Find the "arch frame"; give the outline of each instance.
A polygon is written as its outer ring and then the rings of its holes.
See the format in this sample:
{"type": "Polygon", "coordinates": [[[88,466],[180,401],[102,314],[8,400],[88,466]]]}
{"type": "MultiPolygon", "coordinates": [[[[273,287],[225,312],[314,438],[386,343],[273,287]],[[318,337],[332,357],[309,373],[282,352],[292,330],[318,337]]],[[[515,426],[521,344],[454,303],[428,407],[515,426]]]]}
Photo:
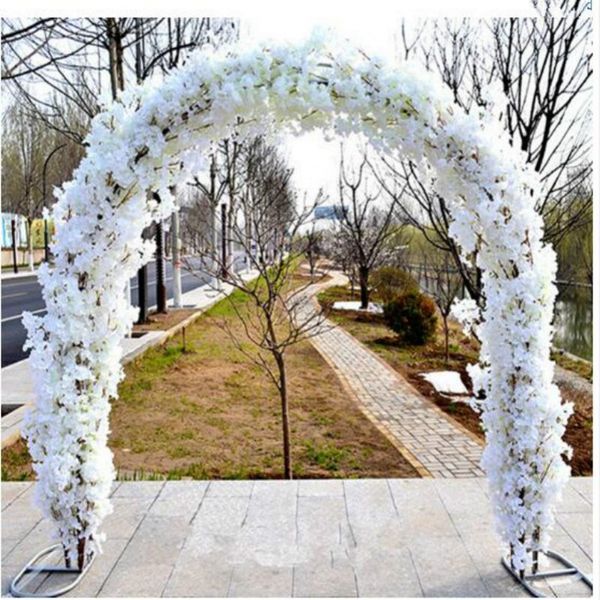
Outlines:
{"type": "MultiPolygon", "coordinates": [[[[130,330],[136,314],[123,295],[127,281],[152,255],[153,243],[141,240],[144,227],[177,209],[169,189],[203,169],[202,157],[214,142],[235,135],[242,139],[255,135],[276,136],[278,130],[296,134],[319,128],[329,134],[362,133],[379,152],[411,159],[427,177],[432,189],[446,198],[452,218],[450,233],[465,256],[476,254],[477,265],[483,270],[484,308],[480,313],[468,301],[460,307],[465,318],[475,324],[482,345],[479,363],[469,369],[475,388],[487,394],[482,416],[487,442],[482,462],[488,476],[498,530],[511,550],[511,564],[517,572],[532,566],[532,551],[547,551],[554,515],[553,508],[570,473],[561,455],[570,451],[562,439],[571,409],[552,382],[554,366],[550,358],[556,260],[553,250],[542,242],[543,222],[534,205],[542,190],[539,178],[506,136],[495,111],[485,108],[467,114],[454,104],[450,93],[431,75],[407,64],[398,67],[368,56],[348,43],[334,43],[316,35],[300,45],[239,46],[192,54],[187,63],[160,82],[149,81],[126,92],[95,118],[86,141],[87,153],[71,180],[59,192],[52,213],[58,228],[52,248],[56,264],[38,271],[48,314],[25,316],[36,394],[36,410],[26,417],[25,432],[37,476],[36,501],[45,516],[53,521],[69,566],[84,567],[102,544],[101,522],[111,509],[108,497],[115,474],[108,445],[110,405],[122,377],[120,341],[130,330]],[[150,190],[160,193],[160,205],[151,199],[150,190]]],[[[495,96],[495,107],[502,107],[502,98],[495,96]]]]}

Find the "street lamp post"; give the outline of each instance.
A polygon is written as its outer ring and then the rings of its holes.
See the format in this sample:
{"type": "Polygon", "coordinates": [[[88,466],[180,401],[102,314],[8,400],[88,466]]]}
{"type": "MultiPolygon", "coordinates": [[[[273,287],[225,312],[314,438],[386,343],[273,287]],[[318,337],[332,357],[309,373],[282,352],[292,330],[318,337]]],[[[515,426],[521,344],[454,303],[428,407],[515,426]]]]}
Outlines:
{"type": "MultiPolygon", "coordinates": [[[[47,168],[50,161],[53,156],[61,149],[67,145],[65,144],[61,144],[54,148],[47,157],[44,163],[42,177],[42,193],[44,206],[46,206],[46,178],[47,168]]],[[[44,258],[45,262],[49,262],[49,238],[48,223],[47,219],[44,219],[44,258]]]]}

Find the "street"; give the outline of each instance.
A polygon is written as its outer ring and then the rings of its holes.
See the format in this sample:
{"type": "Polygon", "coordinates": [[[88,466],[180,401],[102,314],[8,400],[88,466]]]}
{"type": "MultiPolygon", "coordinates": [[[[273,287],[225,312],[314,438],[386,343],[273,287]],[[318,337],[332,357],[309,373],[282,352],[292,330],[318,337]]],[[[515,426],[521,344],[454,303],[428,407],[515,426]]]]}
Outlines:
{"type": "MultiPolygon", "coordinates": [[[[45,307],[37,277],[33,274],[28,277],[3,280],[1,305],[2,315],[2,334],[1,365],[4,367],[27,357],[29,352],[23,351],[23,345],[26,339],[26,332],[22,322],[22,314],[25,310],[37,314],[44,314],[45,307]]],[[[182,265],[182,292],[187,292],[208,283],[209,279],[208,275],[201,271],[202,259],[187,259],[182,265]],[[192,272],[186,268],[186,263],[192,265],[197,271],[192,272]]],[[[156,306],[156,263],[151,261],[148,265],[148,307],[156,306]]],[[[173,273],[171,261],[165,260],[167,298],[172,299],[172,289],[173,273]]],[[[133,305],[138,305],[138,287],[137,276],[131,279],[131,301],[133,305]]],[[[235,262],[236,270],[243,267],[243,257],[237,256],[235,262]]]]}

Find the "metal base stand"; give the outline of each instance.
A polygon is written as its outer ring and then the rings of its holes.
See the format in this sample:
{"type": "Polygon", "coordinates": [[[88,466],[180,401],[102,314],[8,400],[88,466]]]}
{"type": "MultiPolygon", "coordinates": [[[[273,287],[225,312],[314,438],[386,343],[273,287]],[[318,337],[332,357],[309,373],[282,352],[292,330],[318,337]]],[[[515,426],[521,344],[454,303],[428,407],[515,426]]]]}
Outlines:
{"type": "Polygon", "coordinates": [[[549,550],[545,552],[538,551],[548,557],[557,560],[567,568],[543,572],[539,571],[526,574],[522,577],[518,571],[514,570],[508,558],[503,556],[502,563],[505,568],[513,577],[517,581],[524,587],[531,596],[536,597],[546,597],[540,590],[530,583],[536,580],[541,579],[573,575],[578,575],[580,580],[584,582],[593,591],[593,585],[591,579],[588,577],[577,567],[570,561],[558,553],[549,550]]]}
{"type": "Polygon", "coordinates": [[[21,570],[11,582],[9,590],[11,595],[15,597],[30,597],[37,598],[56,597],[64,594],[76,587],[87,572],[95,559],[94,553],[91,558],[82,570],[75,568],[68,568],[63,566],[45,565],[35,565],[41,558],[49,555],[57,549],[63,550],[61,544],[56,544],[43,550],[33,557],[21,570]],[[39,594],[27,591],[19,584],[28,573],[57,573],[78,575],[75,579],[67,585],[53,590],[45,591],[39,594]]]}

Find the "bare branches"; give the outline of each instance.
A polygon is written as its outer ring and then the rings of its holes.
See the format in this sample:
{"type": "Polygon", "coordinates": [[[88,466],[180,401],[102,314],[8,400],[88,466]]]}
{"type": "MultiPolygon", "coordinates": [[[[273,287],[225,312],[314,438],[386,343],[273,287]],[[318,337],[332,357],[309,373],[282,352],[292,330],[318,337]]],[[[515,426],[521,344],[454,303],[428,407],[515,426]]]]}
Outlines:
{"type": "Polygon", "coordinates": [[[361,308],[367,309],[369,300],[369,277],[371,270],[386,257],[387,243],[392,236],[397,235],[403,224],[397,217],[400,204],[404,194],[405,185],[398,189],[388,185],[378,173],[377,169],[369,159],[366,151],[362,151],[358,165],[352,174],[345,163],[343,147],[340,154],[339,195],[340,208],[339,213],[339,239],[345,241],[346,249],[357,269],[361,295],[361,308]]]}

